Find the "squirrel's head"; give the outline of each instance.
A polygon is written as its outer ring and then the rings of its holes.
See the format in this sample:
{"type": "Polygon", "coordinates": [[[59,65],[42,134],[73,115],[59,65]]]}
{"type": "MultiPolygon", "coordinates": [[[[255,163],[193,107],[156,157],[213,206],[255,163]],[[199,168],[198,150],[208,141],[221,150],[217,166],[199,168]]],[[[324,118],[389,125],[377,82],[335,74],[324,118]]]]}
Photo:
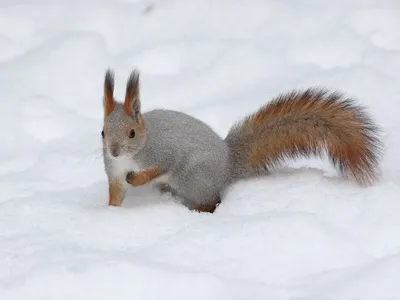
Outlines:
{"type": "Polygon", "coordinates": [[[136,70],[132,71],[128,79],[126,89],[125,99],[124,103],[117,102],[114,98],[114,73],[109,69],[105,73],[104,90],[104,100],[103,104],[104,110],[104,126],[102,131],[103,145],[106,152],[111,158],[115,158],[126,155],[133,156],[142,149],[146,141],[146,132],[144,124],[144,120],[140,110],[139,79],[139,72],[136,70]]]}

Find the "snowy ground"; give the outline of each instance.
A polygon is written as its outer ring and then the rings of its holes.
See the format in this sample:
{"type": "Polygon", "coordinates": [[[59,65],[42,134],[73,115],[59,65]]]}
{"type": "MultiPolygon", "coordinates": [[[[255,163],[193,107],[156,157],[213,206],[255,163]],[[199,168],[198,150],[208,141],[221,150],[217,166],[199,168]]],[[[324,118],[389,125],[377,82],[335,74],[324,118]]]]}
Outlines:
{"type": "Polygon", "coordinates": [[[311,300],[324,299],[400,299],[400,157],[400,113],[400,3],[395,0],[278,1],[268,0],[195,0],[134,1],[0,0],[0,96],[1,106],[0,189],[0,300],[39,299],[216,299],[220,300],[275,299],[311,300]],[[326,161],[298,161],[269,177],[236,184],[229,189],[221,205],[213,215],[195,213],[145,187],[130,191],[122,208],[107,207],[107,185],[101,157],[102,93],[104,71],[109,65],[116,70],[116,96],[122,100],[126,78],[132,68],[139,67],[142,73],[142,106],[144,110],[163,107],[185,111],[205,121],[223,136],[234,122],[281,92],[310,85],[327,86],[344,91],[366,105],[384,130],[385,156],[382,163],[383,179],[372,188],[363,188],[338,178],[326,161]]]}

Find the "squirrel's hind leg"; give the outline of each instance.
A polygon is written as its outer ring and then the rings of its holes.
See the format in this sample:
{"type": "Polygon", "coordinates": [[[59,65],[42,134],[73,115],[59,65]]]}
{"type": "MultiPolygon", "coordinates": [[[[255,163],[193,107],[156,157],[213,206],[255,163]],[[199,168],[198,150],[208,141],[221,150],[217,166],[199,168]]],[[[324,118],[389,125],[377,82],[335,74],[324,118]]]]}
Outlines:
{"type": "Polygon", "coordinates": [[[202,204],[198,206],[194,209],[195,211],[200,212],[214,213],[215,210],[221,202],[220,197],[218,197],[218,198],[212,201],[210,201],[204,204],[202,204]]]}
{"type": "MultiPolygon", "coordinates": [[[[213,213],[218,205],[222,202],[220,200],[218,196],[218,199],[214,201],[207,201],[207,203],[202,205],[192,204],[194,203],[187,200],[183,200],[183,204],[191,210],[199,212],[204,212],[213,213]]],[[[175,189],[168,184],[164,183],[157,183],[155,187],[161,194],[165,194],[169,193],[173,197],[179,196],[179,194],[176,189],[175,189]]]]}
{"type": "Polygon", "coordinates": [[[217,207],[221,202],[221,199],[219,195],[215,196],[205,192],[205,193],[209,195],[204,195],[200,193],[196,193],[190,194],[183,192],[185,191],[180,191],[181,193],[177,192],[177,196],[184,200],[183,201],[182,204],[192,211],[202,212],[213,213],[217,207]]]}
{"type": "Polygon", "coordinates": [[[192,156],[180,170],[175,175],[172,179],[175,185],[179,198],[183,199],[183,205],[193,211],[213,213],[218,205],[221,201],[220,195],[227,184],[226,173],[225,168],[219,168],[216,160],[214,156],[208,153],[199,153],[201,154],[192,156]]]}

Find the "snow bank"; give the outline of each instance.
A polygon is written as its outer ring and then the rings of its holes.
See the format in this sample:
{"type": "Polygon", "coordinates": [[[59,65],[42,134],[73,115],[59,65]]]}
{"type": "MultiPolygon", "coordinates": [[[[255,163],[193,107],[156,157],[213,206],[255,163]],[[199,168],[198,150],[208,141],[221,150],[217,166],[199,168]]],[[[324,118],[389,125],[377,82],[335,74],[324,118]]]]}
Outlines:
{"type": "Polygon", "coordinates": [[[400,9],[396,1],[258,1],[199,0],[131,1],[14,1],[0,0],[0,92],[1,106],[0,189],[0,299],[195,299],[389,299],[400,298],[400,240],[398,233],[400,226],[399,118],[398,114],[400,55],[400,9]],[[213,215],[192,213],[166,195],[162,196],[146,186],[130,190],[122,208],[107,207],[107,185],[101,158],[102,90],[104,71],[109,65],[116,70],[116,97],[122,100],[126,77],[132,68],[139,67],[142,73],[142,106],[144,110],[163,107],[185,111],[205,121],[223,136],[234,122],[283,91],[312,85],[332,87],[355,97],[367,107],[384,131],[385,152],[382,181],[371,188],[361,188],[340,178],[325,160],[300,160],[269,176],[235,184],[226,193],[223,202],[213,215]]]}

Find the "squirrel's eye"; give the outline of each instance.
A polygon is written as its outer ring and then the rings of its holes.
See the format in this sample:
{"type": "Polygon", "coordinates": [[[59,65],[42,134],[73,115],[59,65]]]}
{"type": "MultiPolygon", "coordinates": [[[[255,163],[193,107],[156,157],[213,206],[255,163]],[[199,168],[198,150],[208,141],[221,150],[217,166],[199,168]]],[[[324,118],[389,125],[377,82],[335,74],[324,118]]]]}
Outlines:
{"type": "Polygon", "coordinates": [[[104,131],[102,129],[101,134],[104,139],[104,131]]]}
{"type": "Polygon", "coordinates": [[[135,130],[132,129],[129,134],[129,138],[134,138],[135,136],[135,130]]]}

